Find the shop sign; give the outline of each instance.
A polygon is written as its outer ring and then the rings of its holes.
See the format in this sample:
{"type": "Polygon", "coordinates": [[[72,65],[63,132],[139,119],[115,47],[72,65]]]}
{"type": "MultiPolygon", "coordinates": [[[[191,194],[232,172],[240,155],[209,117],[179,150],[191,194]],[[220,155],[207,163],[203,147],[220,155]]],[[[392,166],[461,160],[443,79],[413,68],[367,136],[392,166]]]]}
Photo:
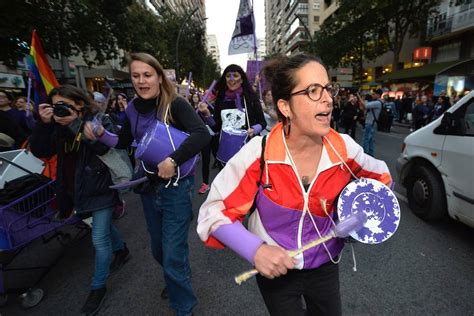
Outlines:
{"type": "Polygon", "coordinates": [[[21,75],[5,73],[0,73],[0,87],[7,88],[11,88],[24,89],[25,87],[25,83],[22,76],[21,75]]]}
{"type": "Polygon", "coordinates": [[[430,47],[417,47],[419,48],[415,48],[413,52],[413,59],[414,61],[429,60],[431,59],[432,48],[430,47]]]}

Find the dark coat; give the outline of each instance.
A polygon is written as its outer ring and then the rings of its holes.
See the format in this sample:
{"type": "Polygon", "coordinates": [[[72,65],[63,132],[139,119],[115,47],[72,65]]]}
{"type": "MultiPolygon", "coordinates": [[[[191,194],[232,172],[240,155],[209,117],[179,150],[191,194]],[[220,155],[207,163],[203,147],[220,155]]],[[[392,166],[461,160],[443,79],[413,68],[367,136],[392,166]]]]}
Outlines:
{"type": "MultiPolygon", "coordinates": [[[[71,150],[71,145],[76,137],[82,132],[83,124],[82,119],[77,119],[66,127],[54,123],[46,124],[39,122],[34,129],[29,141],[32,153],[39,158],[49,158],[57,153],[57,196],[58,206],[61,211],[67,211],[73,208],[78,214],[115,206],[119,201],[117,191],[109,188],[112,183],[111,176],[108,167],[96,156],[105,154],[110,148],[99,142],[93,142],[81,137],[79,145],[71,150]],[[74,167],[74,172],[68,169],[74,167]]],[[[108,131],[112,127],[109,116],[105,116],[102,123],[108,131]]],[[[84,122],[93,118],[85,116],[84,122]]]]}

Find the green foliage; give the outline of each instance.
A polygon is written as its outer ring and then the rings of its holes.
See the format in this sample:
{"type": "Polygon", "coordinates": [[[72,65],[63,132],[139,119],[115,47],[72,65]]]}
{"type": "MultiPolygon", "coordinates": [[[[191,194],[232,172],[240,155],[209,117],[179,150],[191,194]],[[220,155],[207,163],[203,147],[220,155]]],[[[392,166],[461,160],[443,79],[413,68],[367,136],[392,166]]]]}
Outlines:
{"type": "Polygon", "coordinates": [[[179,31],[182,26],[179,44],[179,60],[181,79],[192,70],[194,79],[203,87],[219,76],[216,64],[208,54],[205,45],[205,30],[196,19],[188,18],[191,9],[182,16],[165,6],[160,8],[158,14],[149,11],[133,0],[18,0],[18,1],[0,1],[0,60],[9,66],[16,67],[17,61],[27,54],[31,38],[32,30],[36,29],[46,53],[55,58],[81,55],[88,65],[101,64],[107,60],[119,56],[120,49],[126,52],[147,52],[156,57],[165,68],[176,68],[176,43],[179,31]]]}
{"type": "MultiPolygon", "coordinates": [[[[105,15],[100,10],[105,0],[101,1],[84,0],[80,1],[26,0],[18,1],[3,1],[0,5],[0,33],[6,42],[14,38],[18,41],[30,44],[32,30],[36,29],[42,41],[42,46],[47,53],[54,57],[77,55],[82,53],[86,62],[90,65],[94,62],[101,63],[117,54],[112,25],[105,15]],[[89,56],[91,50],[95,52],[94,56],[89,56]]],[[[10,66],[15,66],[18,59],[22,57],[25,51],[10,45],[8,51],[1,50],[0,59],[10,66]]],[[[117,6],[127,1],[121,0],[116,2],[117,6]]]]}

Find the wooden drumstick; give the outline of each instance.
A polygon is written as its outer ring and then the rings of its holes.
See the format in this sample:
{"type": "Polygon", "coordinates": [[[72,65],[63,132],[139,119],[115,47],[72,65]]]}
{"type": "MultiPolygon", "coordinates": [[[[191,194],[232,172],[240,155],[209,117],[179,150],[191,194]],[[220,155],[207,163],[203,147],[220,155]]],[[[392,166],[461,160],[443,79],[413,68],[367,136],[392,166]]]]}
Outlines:
{"type": "MultiPolygon", "coordinates": [[[[335,237],[344,238],[348,236],[351,232],[359,230],[366,223],[367,217],[363,211],[358,213],[354,214],[339,222],[334,229],[330,231],[328,235],[322,237],[314,240],[300,248],[292,251],[288,253],[290,257],[294,257],[327,241],[335,237]]],[[[257,269],[252,269],[236,276],[234,279],[237,284],[241,284],[259,273],[257,269]]]]}

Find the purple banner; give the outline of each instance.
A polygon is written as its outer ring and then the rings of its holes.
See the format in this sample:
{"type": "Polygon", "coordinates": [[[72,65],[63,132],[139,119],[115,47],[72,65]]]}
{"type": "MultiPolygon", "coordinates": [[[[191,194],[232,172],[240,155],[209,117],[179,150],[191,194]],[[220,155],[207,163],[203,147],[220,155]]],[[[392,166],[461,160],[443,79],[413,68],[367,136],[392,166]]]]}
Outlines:
{"type": "Polygon", "coordinates": [[[246,73],[249,81],[251,85],[255,82],[256,74],[257,76],[258,71],[260,71],[260,82],[261,92],[263,93],[264,90],[266,90],[270,89],[270,86],[261,72],[262,69],[265,64],[265,61],[259,60],[260,61],[250,60],[248,61],[247,62],[247,68],[246,73]]]}

